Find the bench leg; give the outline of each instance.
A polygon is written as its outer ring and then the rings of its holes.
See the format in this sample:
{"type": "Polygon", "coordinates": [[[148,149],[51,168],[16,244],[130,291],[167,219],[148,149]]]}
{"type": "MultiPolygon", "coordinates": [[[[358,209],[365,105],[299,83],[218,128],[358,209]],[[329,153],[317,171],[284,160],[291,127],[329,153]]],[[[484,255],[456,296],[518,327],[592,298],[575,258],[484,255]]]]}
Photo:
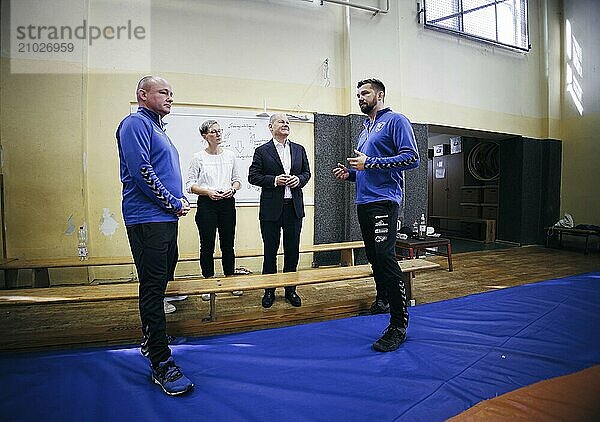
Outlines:
{"type": "Polygon", "coordinates": [[[451,246],[449,242],[446,246],[447,246],[447,255],[449,270],[447,271],[452,272],[453,270],[452,257],[451,250],[451,246]]]}
{"type": "Polygon", "coordinates": [[[340,250],[341,254],[340,265],[343,266],[353,266],[354,264],[353,250],[351,249],[347,249],[345,250],[340,250]]]}
{"type": "Polygon", "coordinates": [[[4,270],[5,280],[5,288],[8,289],[16,288],[17,287],[18,277],[18,269],[6,269],[8,270],[4,270]]]}
{"type": "Polygon", "coordinates": [[[203,318],[203,321],[208,322],[214,322],[216,319],[216,294],[214,293],[210,293],[209,312],[209,317],[203,318]]]}
{"type": "Polygon", "coordinates": [[[33,287],[36,288],[43,288],[50,287],[50,282],[48,270],[47,268],[38,268],[34,269],[34,274],[33,287]]]}
{"type": "Polygon", "coordinates": [[[559,231],[558,238],[558,248],[561,249],[562,249],[562,231],[559,231]]]}

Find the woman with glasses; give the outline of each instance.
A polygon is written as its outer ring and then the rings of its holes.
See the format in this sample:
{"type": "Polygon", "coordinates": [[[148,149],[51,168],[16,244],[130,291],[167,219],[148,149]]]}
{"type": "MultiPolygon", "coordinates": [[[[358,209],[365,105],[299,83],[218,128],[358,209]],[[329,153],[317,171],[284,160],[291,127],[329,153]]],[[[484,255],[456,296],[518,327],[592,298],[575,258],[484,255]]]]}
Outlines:
{"type": "MultiPolygon", "coordinates": [[[[198,195],[195,220],[198,228],[200,240],[200,264],[203,277],[208,278],[214,276],[214,253],[216,234],[218,230],[220,247],[222,254],[222,264],[224,275],[229,277],[235,273],[235,264],[234,243],[236,220],[236,212],[234,195],[241,186],[238,160],[232,151],[221,147],[222,139],[222,130],[216,120],[207,120],[200,125],[199,132],[207,143],[207,148],[194,154],[189,167],[186,188],[187,192],[198,195]]],[[[233,295],[241,295],[242,291],[233,291],[233,295]]],[[[203,300],[208,300],[210,295],[203,295],[203,300]]]]}

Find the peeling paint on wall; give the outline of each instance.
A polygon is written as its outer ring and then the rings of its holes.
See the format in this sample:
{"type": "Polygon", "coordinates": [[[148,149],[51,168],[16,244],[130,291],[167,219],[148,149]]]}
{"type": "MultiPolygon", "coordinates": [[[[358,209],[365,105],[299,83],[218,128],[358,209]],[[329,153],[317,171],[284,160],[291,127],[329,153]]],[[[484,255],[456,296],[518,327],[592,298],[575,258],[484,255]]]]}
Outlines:
{"type": "Polygon", "coordinates": [[[73,234],[75,231],[75,227],[73,223],[73,213],[71,213],[71,214],[68,218],[67,222],[67,226],[64,232],[65,235],[73,235],[73,234]]]}
{"type": "Polygon", "coordinates": [[[106,236],[111,236],[115,233],[117,228],[119,224],[114,217],[115,217],[114,213],[111,213],[108,208],[103,208],[103,215],[100,220],[100,224],[99,228],[102,233],[106,236]]]}

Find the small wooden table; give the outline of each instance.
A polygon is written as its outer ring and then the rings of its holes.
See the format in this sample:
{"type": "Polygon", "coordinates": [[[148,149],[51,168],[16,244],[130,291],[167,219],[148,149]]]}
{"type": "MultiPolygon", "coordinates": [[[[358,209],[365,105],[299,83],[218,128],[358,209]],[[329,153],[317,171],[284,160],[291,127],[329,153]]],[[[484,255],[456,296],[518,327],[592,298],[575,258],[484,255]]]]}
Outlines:
{"type": "Polygon", "coordinates": [[[453,269],[450,240],[448,238],[434,237],[427,236],[424,240],[409,238],[405,240],[399,239],[396,240],[396,256],[398,260],[404,258],[401,253],[403,249],[408,250],[408,259],[419,258],[419,251],[426,251],[433,254],[447,257],[448,263],[448,270],[450,273],[453,269]],[[434,250],[430,248],[441,247],[445,246],[446,251],[440,250],[434,250]]]}

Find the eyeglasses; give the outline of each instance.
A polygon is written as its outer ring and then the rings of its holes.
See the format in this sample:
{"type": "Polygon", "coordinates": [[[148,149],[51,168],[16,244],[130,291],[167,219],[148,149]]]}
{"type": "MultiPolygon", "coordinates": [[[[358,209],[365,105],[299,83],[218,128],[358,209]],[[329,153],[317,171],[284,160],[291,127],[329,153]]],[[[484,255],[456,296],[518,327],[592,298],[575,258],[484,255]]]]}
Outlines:
{"type": "Polygon", "coordinates": [[[221,129],[214,129],[209,131],[206,133],[215,134],[219,134],[223,132],[223,130],[221,129]]]}

